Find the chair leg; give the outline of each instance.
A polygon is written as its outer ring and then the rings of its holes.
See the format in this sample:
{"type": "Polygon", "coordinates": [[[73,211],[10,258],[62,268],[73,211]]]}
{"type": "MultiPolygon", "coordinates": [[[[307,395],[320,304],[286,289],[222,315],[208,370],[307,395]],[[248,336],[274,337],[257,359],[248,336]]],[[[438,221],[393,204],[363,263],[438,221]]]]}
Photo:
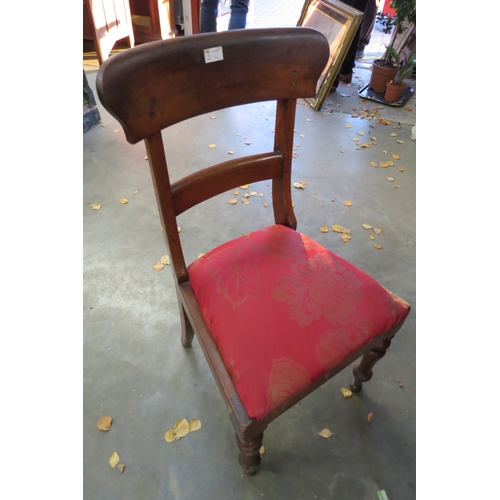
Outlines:
{"type": "Polygon", "coordinates": [[[190,322],[180,301],[179,302],[179,306],[181,322],[181,326],[182,330],[181,339],[182,345],[185,347],[191,347],[194,336],[194,331],[192,326],[190,322]]]}
{"type": "Polygon", "coordinates": [[[353,369],[354,379],[350,385],[351,392],[359,392],[362,388],[362,383],[367,382],[372,378],[373,373],[372,369],[377,362],[385,355],[388,348],[391,344],[392,337],[382,341],[381,343],[371,349],[370,351],[363,355],[359,364],[355,365],[353,369]]]}
{"type": "Polygon", "coordinates": [[[255,438],[249,441],[242,441],[236,435],[237,444],[240,451],[238,458],[239,463],[246,475],[254,475],[257,471],[260,465],[261,459],[260,450],[263,440],[263,432],[255,438]]]}

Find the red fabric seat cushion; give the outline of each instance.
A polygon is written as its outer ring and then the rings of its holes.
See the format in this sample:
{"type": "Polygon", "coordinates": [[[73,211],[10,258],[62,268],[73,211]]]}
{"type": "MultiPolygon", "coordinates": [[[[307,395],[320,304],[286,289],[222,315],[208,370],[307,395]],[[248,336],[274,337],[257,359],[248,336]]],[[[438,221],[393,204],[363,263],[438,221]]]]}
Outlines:
{"type": "Polygon", "coordinates": [[[289,398],[332,369],[350,355],[395,324],[404,320],[409,312],[409,304],[399,300],[365,273],[301,233],[280,225],[273,225],[226,243],[199,258],[189,266],[189,276],[195,294],[200,304],[205,323],[214,339],[249,416],[259,420],[289,398]]]}

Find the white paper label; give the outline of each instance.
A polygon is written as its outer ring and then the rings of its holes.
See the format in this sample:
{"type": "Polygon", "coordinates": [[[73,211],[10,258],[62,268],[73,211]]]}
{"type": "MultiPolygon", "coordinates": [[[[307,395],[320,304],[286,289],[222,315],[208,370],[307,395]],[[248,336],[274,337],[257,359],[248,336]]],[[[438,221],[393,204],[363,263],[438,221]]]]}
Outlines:
{"type": "Polygon", "coordinates": [[[204,48],[204,52],[205,62],[208,63],[215,62],[221,60],[223,60],[223,51],[221,46],[217,47],[216,47],[205,49],[204,48]]]}

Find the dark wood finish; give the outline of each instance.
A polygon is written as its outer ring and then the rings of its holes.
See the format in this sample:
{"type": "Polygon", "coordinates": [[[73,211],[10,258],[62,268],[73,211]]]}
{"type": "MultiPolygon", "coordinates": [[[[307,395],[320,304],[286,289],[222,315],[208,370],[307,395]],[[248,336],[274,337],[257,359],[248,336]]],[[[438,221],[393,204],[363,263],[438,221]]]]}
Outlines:
{"type": "MultiPolygon", "coordinates": [[[[326,39],[318,31],[307,28],[275,28],[255,30],[238,30],[155,42],[114,56],[103,64],[97,78],[97,90],[102,104],[123,126],[128,141],[133,144],[145,140],[161,221],[171,258],[179,303],[182,331],[181,344],[189,348],[195,333],[228,409],[240,450],[239,462],[247,474],[255,474],[260,462],[259,450],[267,424],[365,353],[380,350],[385,340],[393,337],[402,324],[385,332],[319,379],[258,421],[249,416],[238,394],[215,343],[207,327],[190,283],[177,226],[177,215],[205,200],[240,185],[268,179],[272,180],[272,195],[275,222],[296,229],[296,219],[292,208],[291,187],[291,170],[296,99],[315,95],[317,81],[328,59],[329,49],[326,39]],[[274,150],[218,164],[170,183],[161,130],[182,120],[231,106],[269,100],[277,100],[274,150]],[[223,47],[223,60],[206,64],[204,58],[204,48],[223,47]]],[[[357,379],[356,387],[372,366],[365,360],[357,379]]]]}
{"type": "Polygon", "coordinates": [[[134,47],[135,43],[135,39],[132,25],[130,9],[128,0],[83,0],[83,40],[93,40],[99,64],[102,64],[109,56],[113,47],[117,41],[128,37],[130,47],[134,47]]]}
{"type": "Polygon", "coordinates": [[[236,437],[237,445],[240,451],[238,458],[239,463],[243,470],[248,475],[254,475],[258,470],[261,460],[260,448],[261,448],[263,440],[263,432],[249,441],[242,441],[237,435],[236,437]]]}

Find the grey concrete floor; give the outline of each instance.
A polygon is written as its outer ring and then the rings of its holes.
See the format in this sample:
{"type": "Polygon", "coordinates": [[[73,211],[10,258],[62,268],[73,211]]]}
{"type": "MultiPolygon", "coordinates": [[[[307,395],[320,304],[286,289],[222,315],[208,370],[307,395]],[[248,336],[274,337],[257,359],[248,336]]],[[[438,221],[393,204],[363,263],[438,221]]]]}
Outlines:
{"type": "MultiPolygon", "coordinates": [[[[306,189],[293,192],[298,229],[374,276],[380,283],[412,304],[412,312],[384,358],[376,366],[373,377],[360,394],[344,400],[339,390],[351,381],[351,366],[273,422],[264,435],[265,452],[260,470],[255,477],[244,476],[238,464],[234,433],[225,406],[196,339],[189,350],[181,347],[179,318],[171,270],[154,271],[152,266],[166,251],[144,146],[128,144],[117,121],[98,103],[102,123],[83,136],[84,261],[83,320],[83,498],[88,499],[323,499],[352,500],[377,499],[377,491],[384,490],[390,500],[408,500],[416,497],[415,470],[415,409],[416,255],[415,228],[416,142],[412,140],[412,128],[416,121],[415,95],[402,110],[359,99],[356,91],[368,81],[369,70],[357,67],[351,85],[340,84],[319,113],[300,101],[296,121],[297,156],[293,165],[293,181],[307,180],[306,189]],[[177,442],[167,443],[162,437],[176,420],[186,417],[202,420],[202,428],[177,442]],[[320,233],[319,226],[337,224],[352,229],[352,239],[345,244],[335,232],[320,233]],[[114,449],[126,467],[122,474],[107,463],[114,449]],[[112,428],[104,433],[95,427],[102,415],[113,416],[112,428]],[[389,126],[360,116],[367,109],[390,121],[389,126]],[[362,223],[384,230],[371,241],[362,223]],[[370,166],[392,159],[392,153],[401,156],[388,168],[370,166]],[[325,426],[335,434],[327,440],[317,435],[325,426]],[[369,141],[377,143],[366,149],[356,145],[369,141]],[[92,203],[102,204],[101,210],[92,210],[92,203]],[[366,421],[369,413],[374,412],[374,422],[366,421]],[[346,198],[352,201],[351,208],[344,205],[346,198]]],[[[272,149],[274,104],[265,102],[221,111],[184,122],[163,133],[172,177],[176,179],[197,168],[228,159],[228,149],[239,155],[272,149]]],[[[178,219],[188,262],[229,238],[271,223],[270,186],[265,182],[251,187],[266,196],[247,205],[229,205],[230,192],[208,201],[201,210],[191,209],[178,219]]],[[[96,71],[87,71],[90,86],[95,90],[96,71]]]]}

